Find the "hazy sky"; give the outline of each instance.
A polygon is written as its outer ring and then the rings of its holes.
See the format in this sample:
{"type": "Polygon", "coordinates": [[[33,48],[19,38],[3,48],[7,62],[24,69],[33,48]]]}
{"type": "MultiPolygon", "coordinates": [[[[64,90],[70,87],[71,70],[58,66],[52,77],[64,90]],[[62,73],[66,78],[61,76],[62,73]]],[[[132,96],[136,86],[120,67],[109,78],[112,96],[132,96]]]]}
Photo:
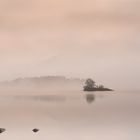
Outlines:
{"type": "Polygon", "coordinates": [[[18,77],[36,76],[45,75],[64,75],[70,77],[80,77],[84,78],[89,77],[93,77],[97,82],[117,88],[140,88],[140,13],[140,0],[63,0],[0,0],[0,76],[1,80],[12,79],[18,77]]]}

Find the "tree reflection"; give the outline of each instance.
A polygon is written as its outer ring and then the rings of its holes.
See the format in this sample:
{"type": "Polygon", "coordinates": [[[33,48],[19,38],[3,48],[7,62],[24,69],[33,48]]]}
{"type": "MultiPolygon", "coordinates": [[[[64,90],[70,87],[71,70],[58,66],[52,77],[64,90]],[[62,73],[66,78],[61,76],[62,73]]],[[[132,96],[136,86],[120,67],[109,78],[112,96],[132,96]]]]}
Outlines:
{"type": "Polygon", "coordinates": [[[86,94],[85,99],[86,97],[86,100],[89,104],[95,101],[95,95],[93,94],[86,94]]]}

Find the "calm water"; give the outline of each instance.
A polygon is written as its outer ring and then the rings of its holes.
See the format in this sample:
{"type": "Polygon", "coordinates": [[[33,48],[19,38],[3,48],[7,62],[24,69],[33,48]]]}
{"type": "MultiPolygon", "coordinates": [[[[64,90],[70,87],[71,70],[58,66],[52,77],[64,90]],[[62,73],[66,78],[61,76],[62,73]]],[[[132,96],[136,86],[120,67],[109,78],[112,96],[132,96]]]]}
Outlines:
{"type": "Polygon", "coordinates": [[[0,139],[5,140],[32,140],[30,139],[37,140],[87,140],[140,140],[140,92],[106,92],[86,93],[78,91],[72,92],[66,92],[40,93],[35,95],[31,92],[30,96],[18,93],[4,96],[0,95],[0,127],[6,128],[6,132],[0,134],[0,139]],[[41,130],[37,133],[33,133],[32,130],[34,128],[38,128],[41,130]]]}

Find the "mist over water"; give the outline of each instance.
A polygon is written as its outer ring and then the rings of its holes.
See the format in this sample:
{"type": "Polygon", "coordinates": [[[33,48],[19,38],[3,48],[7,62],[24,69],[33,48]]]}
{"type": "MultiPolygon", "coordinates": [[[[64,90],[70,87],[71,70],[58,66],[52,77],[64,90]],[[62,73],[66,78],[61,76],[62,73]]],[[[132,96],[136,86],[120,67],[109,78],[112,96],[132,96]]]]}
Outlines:
{"type": "Polygon", "coordinates": [[[67,139],[69,140],[73,139],[75,140],[79,139],[84,140],[94,140],[92,139],[98,140],[102,139],[109,140],[115,139],[116,140],[130,140],[132,139],[139,140],[140,136],[139,134],[140,122],[139,120],[140,116],[139,105],[140,107],[140,92],[100,92],[88,93],[81,91],[73,91],[65,92],[53,92],[53,94],[48,92],[44,93],[38,93],[38,95],[34,95],[32,92],[32,95],[18,95],[13,94],[5,96],[0,95],[0,123],[1,127],[5,128],[7,132],[0,134],[1,139],[7,140],[11,139],[18,140],[18,139],[25,140],[35,139],[36,140],[44,139],[55,140],[63,140],[67,139]],[[35,128],[41,129],[38,133],[34,134],[31,130],[35,128]]]}
{"type": "Polygon", "coordinates": [[[140,140],[140,64],[140,0],[47,0],[0,0],[0,140],[140,140]],[[105,87],[116,90],[113,92],[83,92],[83,83],[87,78],[91,78],[105,87]],[[41,130],[35,133],[31,130],[41,130]],[[69,77],[69,79],[65,78],[64,76],[69,77]]]}

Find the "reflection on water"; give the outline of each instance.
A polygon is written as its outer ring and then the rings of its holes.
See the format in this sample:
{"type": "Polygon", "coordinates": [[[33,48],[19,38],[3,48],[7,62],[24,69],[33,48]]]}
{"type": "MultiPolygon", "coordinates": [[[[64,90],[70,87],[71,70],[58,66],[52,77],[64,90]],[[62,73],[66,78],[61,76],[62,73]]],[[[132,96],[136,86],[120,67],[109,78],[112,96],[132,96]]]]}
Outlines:
{"type": "MultiPolygon", "coordinates": [[[[80,100],[80,97],[75,98],[73,97],[74,98],[70,97],[65,98],[67,97],[63,95],[44,95],[36,96],[38,95],[34,96],[12,96],[13,99],[17,100],[21,100],[25,101],[23,100],[28,101],[29,100],[30,102],[30,100],[34,101],[38,101],[53,102],[62,102],[67,100],[65,99],[69,100],[74,99],[78,101],[79,98],[80,100]]],[[[92,93],[87,93],[89,94],[85,94],[84,99],[86,99],[87,103],[91,104],[91,103],[95,101],[95,95],[92,93]]]]}
{"type": "MultiPolygon", "coordinates": [[[[53,102],[62,102],[68,100],[77,100],[77,102],[79,102],[80,96],[76,97],[71,96],[59,95],[35,95],[29,96],[25,95],[27,96],[11,96],[12,99],[18,100],[20,101],[21,100],[25,101],[23,100],[28,101],[38,101],[53,102]]],[[[95,97],[94,93],[89,93],[85,94],[85,95],[83,99],[86,99],[87,103],[91,103],[95,101],[95,97]]],[[[99,98],[101,96],[100,94],[99,98]]]]}
{"type": "Polygon", "coordinates": [[[95,95],[93,94],[86,94],[85,96],[86,100],[89,104],[95,101],[95,95]]]}
{"type": "Polygon", "coordinates": [[[128,92],[116,92],[113,95],[112,92],[92,92],[88,93],[80,91],[79,92],[75,91],[76,92],[69,92],[61,93],[63,92],[47,93],[41,93],[34,95],[33,94],[29,95],[25,94],[21,96],[10,95],[5,97],[0,96],[0,122],[1,128],[5,128],[7,132],[0,135],[0,139],[5,140],[13,139],[14,140],[43,140],[47,139],[52,140],[111,140],[140,140],[139,127],[140,129],[140,93],[128,92]],[[33,127],[35,131],[40,131],[34,135],[33,131],[32,133],[33,127]]]}
{"type": "Polygon", "coordinates": [[[61,95],[41,95],[39,96],[35,95],[37,96],[13,96],[13,99],[20,100],[28,100],[41,101],[46,101],[50,102],[55,101],[53,102],[65,101],[66,99],[66,97],[61,95]]]}

